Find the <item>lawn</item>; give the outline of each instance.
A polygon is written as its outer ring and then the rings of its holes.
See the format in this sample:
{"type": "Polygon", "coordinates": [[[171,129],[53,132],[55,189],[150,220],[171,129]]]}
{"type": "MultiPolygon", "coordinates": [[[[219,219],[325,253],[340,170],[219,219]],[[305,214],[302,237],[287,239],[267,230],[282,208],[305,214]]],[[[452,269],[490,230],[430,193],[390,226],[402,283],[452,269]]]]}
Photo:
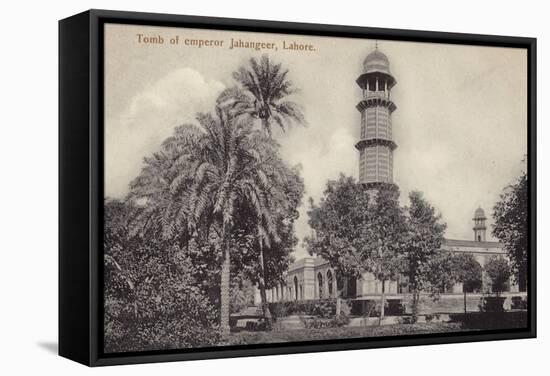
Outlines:
{"type": "Polygon", "coordinates": [[[443,333],[452,332],[463,331],[461,323],[430,323],[402,324],[378,326],[360,327],[348,327],[313,329],[281,330],[276,330],[269,332],[250,332],[244,331],[235,333],[231,333],[227,340],[227,345],[234,345],[305,341],[324,340],[348,338],[355,338],[423,334],[443,333]]]}

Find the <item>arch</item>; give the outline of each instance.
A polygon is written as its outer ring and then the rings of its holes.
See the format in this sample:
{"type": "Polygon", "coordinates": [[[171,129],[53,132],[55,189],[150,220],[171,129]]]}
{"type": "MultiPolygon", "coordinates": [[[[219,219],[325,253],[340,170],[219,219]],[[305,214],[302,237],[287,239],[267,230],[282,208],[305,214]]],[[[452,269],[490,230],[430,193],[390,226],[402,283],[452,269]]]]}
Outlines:
{"type": "Polygon", "coordinates": [[[355,277],[349,277],[347,280],[347,287],[346,285],[347,291],[347,297],[356,297],[357,293],[357,281],[355,277]]]}
{"type": "Polygon", "coordinates": [[[294,284],[295,296],[295,300],[298,300],[299,299],[298,290],[299,292],[298,284],[298,280],[296,276],[294,276],[294,284]]]}
{"type": "Polygon", "coordinates": [[[323,277],[320,271],[317,275],[318,285],[318,298],[321,299],[323,298],[323,292],[324,294],[323,287],[323,277]]]}
{"type": "Polygon", "coordinates": [[[328,297],[333,297],[333,275],[330,269],[327,272],[327,281],[328,297]]]}

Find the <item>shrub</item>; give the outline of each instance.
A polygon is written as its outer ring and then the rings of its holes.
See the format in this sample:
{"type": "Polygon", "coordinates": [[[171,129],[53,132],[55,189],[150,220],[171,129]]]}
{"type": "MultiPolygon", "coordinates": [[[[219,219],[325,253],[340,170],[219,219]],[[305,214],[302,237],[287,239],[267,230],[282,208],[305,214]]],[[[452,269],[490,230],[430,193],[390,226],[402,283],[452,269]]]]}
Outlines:
{"type": "MultiPolygon", "coordinates": [[[[380,317],[380,304],[378,300],[352,300],[351,303],[351,314],[355,316],[380,317]]],[[[400,299],[387,299],[385,308],[385,314],[388,316],[401,316],[405,314],[405,307],[400,299]]]]}
{"type": "Polygon", "coordinates": [[[519,296],[516,296],[512,297],[512,309],[526,310],[527,308],[527,301],[526,299],[519,296]]]}
{"type": "MultiPolygon", "coordinates": [[[[194,270],[193,264],[180,249],[152,240],[145,241],[138,237],[130,238],[113,226],[107,226],[104,241],[105,254],[104,259],[104,351],[108,353],[115,352],[140,351],[193,347],[215,345],[219,340],[217,319],[219,315],[201,289],[199,283],[192,277],[194,270]]],[[[111,217],[106,217],[106,222],[112,221],[111,217]]]]}
{"type": "Polygon", "coordinates": [[[479,307],[480,312],[502,312],[505,310],[504,309],[503,305],[506,298],[505,297],[493,296],[487,296],[483,298],[482,297],[480,302],[479,307]]]}
{"type": "Polygon", "coordinates": [[[339,317],[334,317],[330,319],[318,317],[314,317],[309,319],[304,319],[305,328],[310,329],[334,328],[345,326],[349,324],[350,320],[348,316],[342,313],[339,317]]]}
{"type": "Polygon", "coordinates": [[[378,317],[380,314],[380,308],[376,301],[372,300],[350,300],[351,308],[351,313],[353,316],[357,316],[378,317]]]}
{"type": "Polygon", "coordinates": [[[397,318],[397,322],[400,324],[413,324],[414,322],[413,317],[411,316],[402,316],[397,318]]]}
{"type": "Polygon", "coordinates": [[[313,299],[311,300],[291,301],[275,302],[269,303],[269,308],[272,315],[275,320],[278,318],[293,315],[302,315],[315,316],[325,318],[334,316],[336,312],[336,299],[313,299]]]}

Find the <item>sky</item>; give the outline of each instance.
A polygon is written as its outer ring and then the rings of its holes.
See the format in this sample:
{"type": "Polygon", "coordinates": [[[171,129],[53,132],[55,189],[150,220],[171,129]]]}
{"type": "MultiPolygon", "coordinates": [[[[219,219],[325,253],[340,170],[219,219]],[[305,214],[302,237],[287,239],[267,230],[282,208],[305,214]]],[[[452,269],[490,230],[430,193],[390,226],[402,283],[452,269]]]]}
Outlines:
{"type": "MultiPolygon", "coordinates": [[[[158,150],[161,142],[172,133],[175,126],[194,121],[196,112],[212,111],[217,94],[225,88],[234,85],[231,73],[252,58],[266,53],[289,70],[289,77],[299,91],[290,98],[303,107],[307,124],[273,134],[281,146],[282,157],[291,165],[301,164],[306,191],[296,226],[297,236],[301,239],[311,232],[307,220],[308,198],[319,201],[328,180],[337,179],[340,173],[358,177],[358,151],[353,147],[359,136],[360,115],[355,107],[362,93],[354,80],[361,74],[363,60],[375,47],[375,40],[290,35],[107,24],[105,35],[105,195],[114,198],[122,198],[128,193],[128,184],[141,171],[143,158],[158,150]],[[228,49],[231,39],[275,44],[277,50],[228,49]],[[184,40],[220,40],[221,46],[202,47],[185,45],[184,40]],[[283,50],[283,42],[312,45],[312,51],[283,50]],[[162,37],[165,43],[143,43],[143,36],[162,37]],[[171,44],[170,39],[176,37],[179,44],[171,44]]],[[[391,93],[397,109],[393,114],[393,137],[398,146],[394,153],[394,182],[400,187],[402,204],[406,204],[410,190],[421,190],[447,224],[446,238],[473,240],[472,223],[473,211],[480,206],[485,209],[490,227],[492,209],[504,187],[514,182],[522,171],[527,150],[527,51],[520,49],[390,41],[378,41],[378,48],[389,58],[391,71],[397,81],[391,93]]],[[[307,255],[301,243],[295,251],[296,258],[307,255]]],[[[488,240],[494,240],[488,230],[488,240]]]]}

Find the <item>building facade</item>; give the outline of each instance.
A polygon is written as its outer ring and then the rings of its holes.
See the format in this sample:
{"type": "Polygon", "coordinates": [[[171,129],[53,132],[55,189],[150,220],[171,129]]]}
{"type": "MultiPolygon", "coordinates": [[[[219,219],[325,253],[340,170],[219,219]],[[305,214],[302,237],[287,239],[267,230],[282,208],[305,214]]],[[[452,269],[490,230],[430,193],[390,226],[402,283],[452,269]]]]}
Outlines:
{"type": "MultiPolygon", "coordinates": [[[[382,290],[382,283],[370,273],[364,273],[359,279],[339,279],[334,268],[325,260],[320,257],[306,257],[293,262],[283,277],[283,281],[277,287],[267,290],[267,298],[269,302],[333,298],[340,296],[346,298],[372,300],[380,299],[382,290]]],[[[486,218],[483,210],[479,207],[474,213],[474,240],[444,239],[440,252],[470,253],[483,268],[494,256],[508,258],[500,242],[486,241],[486,231],[485,224],[486,218]]],[[[385,292],[388,299],[405,299],[409,293],[408,287],[404,281],[397,280],[386,282],[385,292]]],[[[491,292],[490,282],[482,272],[482,288],[477,291],[466,291],[474,297],[491,292]]],[[[456,294],[463,294],[464,288],[460,282],[448,288],[442,295],[442,300],[456,294]]],[[[523,295],[525,289],[520,287],[510,278],[507,291],[503,295],[523,295]]],[[[255,298],[255,303],[259,305],[260,297],[258,292],[255,298]]]]}

